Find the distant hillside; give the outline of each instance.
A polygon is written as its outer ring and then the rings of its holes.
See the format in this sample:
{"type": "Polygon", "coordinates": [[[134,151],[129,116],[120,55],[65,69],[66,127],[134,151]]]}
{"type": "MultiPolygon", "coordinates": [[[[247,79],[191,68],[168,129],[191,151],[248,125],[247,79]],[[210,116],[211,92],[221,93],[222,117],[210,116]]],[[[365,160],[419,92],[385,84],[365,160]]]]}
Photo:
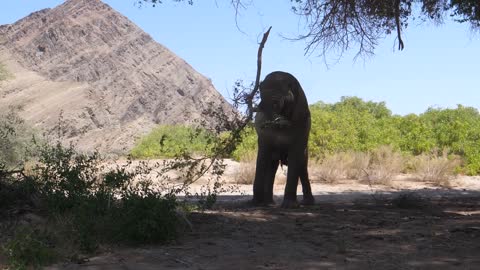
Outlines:
{"type": "Polygon", "coordinates": [[[213,126],[215,120],[203,113],[206,108],[219,107],[228,115],[233,115],[233,109],[215,89],[210,81],[169,50],[156,42],[132,22],[99,0],[69,0],[55,8],[38,11],[10,25],[0,25],[0,63],[12,76],[0,83],[0,108],[5,109],[9,105],[20,105],[24,108],[22,115],[27,121],[49,133],[58,122],[59,116],[62,111],[68,139],[78,141],[80,148],[86,150],[98,148],[106,152],[123,152],[132,146],[136,138],[146,133],[157,124],[193,124],[203,120],[213,126]]]}

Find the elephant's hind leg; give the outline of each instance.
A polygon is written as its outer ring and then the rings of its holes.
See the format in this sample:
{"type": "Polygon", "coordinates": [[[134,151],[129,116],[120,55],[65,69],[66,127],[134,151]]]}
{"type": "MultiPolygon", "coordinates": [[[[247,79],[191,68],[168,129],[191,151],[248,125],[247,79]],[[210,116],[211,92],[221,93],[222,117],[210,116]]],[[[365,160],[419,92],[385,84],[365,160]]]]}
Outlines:
{"type": "Polygon", "coordinates": [[[300,179],[302,187],[303,194],[303,198],[301,202],[299,203],[302,205],[314,205],[315,201],[314,197],[313,196],[311,187],[310,182],[308,176],[308,170],[307,166],[304,166],[304,170],[303,171],[300,175],[300,179]]]}
{"type": "Polygon", "coordinates": [[[315,201],[312,192],[311,185],[309,180],[308,169],[308,148],[305,148],[301,166],[300,167],[300,176],[299,174],[301,185],[302,185],[303,199],[300,203],[302,205],[314,205],[315,201]]]}
{"type": "Polygon", "coordinates": [[[267,167],[267,163],[266,156],[263,151],[259,148],[257,154],[255,177],[253,185],[253,196],[252,203],[255,205],[259,205],[263,204],[265,200],[264,195],[265,197],[265,175],[266,177],[265,168],[267,167]]]}

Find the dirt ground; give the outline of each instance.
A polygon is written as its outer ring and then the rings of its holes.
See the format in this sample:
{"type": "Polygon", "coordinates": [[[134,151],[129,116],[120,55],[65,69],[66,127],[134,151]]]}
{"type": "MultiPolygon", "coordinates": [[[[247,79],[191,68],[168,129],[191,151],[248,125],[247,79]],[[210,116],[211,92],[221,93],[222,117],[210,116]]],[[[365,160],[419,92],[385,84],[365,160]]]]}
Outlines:
{"type": "MultiPolygon", "coordinates": [[[[164,246],[152,246],[137,248],[116,249],[88,259],[83,264],[62,264],[47,268],[50,269],[194,269],[367,269],[480,269],[480,179],[464,177],[455,181],[451,189],[436,188],[427,184],[401,178],[390,187],[372,186],[351,181],[345,181],[335,185],[313,184],[316,201],[314,206],[288,210],[278,207],[248,207],[250,185],[241,187],[243,194],[229,194],[220,196],[214,209],[203,212],[194,213],[189,217],[192,227],[177,242],[164,246]]],[[[283,185],[276,188],[276,201],[280,204],[283,185]]]]}

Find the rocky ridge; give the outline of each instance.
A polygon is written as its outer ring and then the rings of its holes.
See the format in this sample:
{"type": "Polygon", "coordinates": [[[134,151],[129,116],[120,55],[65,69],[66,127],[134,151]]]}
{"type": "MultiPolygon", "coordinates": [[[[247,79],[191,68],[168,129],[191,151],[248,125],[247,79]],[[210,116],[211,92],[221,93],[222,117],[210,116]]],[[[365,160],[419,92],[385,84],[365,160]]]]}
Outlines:
{"type": "Polygon", "coordinates": [[[23,117],[42,130],[53,133],[53,127],[58,126],[60,114],[66,138],[77,142],[80,149],[89,150],[96,148],[106,152],[124,152],[132,146],[136,138],[146,133],[157,124],[193,124],[203,121],[214,127],[215,119],[203,112],[210,108],[219,108],[228,116],[233,115],[233,109],[215,89],[208,79],[194,70],[190,65],[153,39],[127,18],[99,0],[69,0],[55,8],[40,10],[10,25],[0,25],[0,61],[14,77],[0,84],[0,108],[11,106],[21,106],[23,117]]]}

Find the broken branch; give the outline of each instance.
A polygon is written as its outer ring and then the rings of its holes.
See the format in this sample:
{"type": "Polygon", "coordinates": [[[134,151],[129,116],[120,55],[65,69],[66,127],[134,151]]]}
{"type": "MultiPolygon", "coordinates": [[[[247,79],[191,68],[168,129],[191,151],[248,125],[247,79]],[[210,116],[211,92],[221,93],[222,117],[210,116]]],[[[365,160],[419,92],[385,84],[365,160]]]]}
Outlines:
{"type": "Polygon", "coordinates": [[[253,99],[259,88],[260,79],[261,73],[262,57],[263,49],[268,38],[270,31],[272,27],[270,26],[267,31],[263,34],[263,37],[259,45],[257,56],[257,70],[255,84],[253,89],[250,93],[246,95],[245,100],[247,104],[248,108],[248,114],[246,123],[247,122],[251,120],[252,120],[254,111],[253,108],[253,99]]]}

